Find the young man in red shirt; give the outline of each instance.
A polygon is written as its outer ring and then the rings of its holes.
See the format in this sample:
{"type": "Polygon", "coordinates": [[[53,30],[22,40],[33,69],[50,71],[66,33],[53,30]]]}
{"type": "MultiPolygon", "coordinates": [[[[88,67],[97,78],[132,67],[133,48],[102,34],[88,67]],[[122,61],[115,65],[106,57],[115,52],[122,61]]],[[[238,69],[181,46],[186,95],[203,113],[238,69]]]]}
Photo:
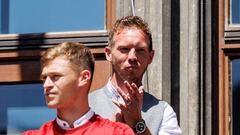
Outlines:
{"type": "Polygon", "coordinates": [[[116,122],[112,122],[97,115],[93,112],[89,106],[88,101],[88,95],[91,83],[94,70],[94,58],[92,54],[88,48],[83,45],[79,43],[75,43],[67,42],[68,43],[63,43],[53,48],[48,49],[43,55],[41,60],[42,68],[42,72],[41,77],[43,81],[44,93],[46,102],[48,107],[57,109],[57,117],[53,120],[44,124],[37,130],[29,130],[23,133],[23,135],[27,135],[31,134],[38,135],[61,135],[65,134],[78,135],[133,135],[134,133],[131,128],[124,124],[116,122]]]}

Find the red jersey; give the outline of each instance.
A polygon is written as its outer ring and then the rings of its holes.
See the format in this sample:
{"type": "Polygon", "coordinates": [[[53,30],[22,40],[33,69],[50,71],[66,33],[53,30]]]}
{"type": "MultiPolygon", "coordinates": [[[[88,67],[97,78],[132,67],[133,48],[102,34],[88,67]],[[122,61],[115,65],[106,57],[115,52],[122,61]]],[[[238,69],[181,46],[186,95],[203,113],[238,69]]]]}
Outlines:
{"type": "Polygon", "coordinates": [[[90,120],[81,126],[67,130],[61,129],[59,125],[57,124],[56,120],[51,121],[46,123],[39,128],[41,129],[35,130],[30,130],[26,131],[21,135],[135,135],[131,128],[128,126],[122,123],[118,122],[111,122],[110,120],[106,119],[103,118],[97,115],[94,115],[90,120]]]}

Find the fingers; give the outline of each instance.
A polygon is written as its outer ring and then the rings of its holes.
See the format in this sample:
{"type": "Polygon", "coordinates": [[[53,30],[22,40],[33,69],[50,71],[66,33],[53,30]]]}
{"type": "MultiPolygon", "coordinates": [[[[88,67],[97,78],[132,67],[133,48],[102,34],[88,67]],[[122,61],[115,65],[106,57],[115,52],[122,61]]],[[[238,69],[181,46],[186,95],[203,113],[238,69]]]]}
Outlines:
{"type": "Polygon", "coordinates": [[[119,103],[117,100],[113,99],[112,98],[112,102],[117,106],[120,108],[121,108],[121,104],[123,103],[119,103]]]}
{"type": "Polygon", "coordinates": [[[139,94],[143,94],[144,90],[142,85],[139,87],[134,83],[129,84],[127,81],[124,81],[124,83],[129,93],[133,94],[131,95],[139,94]]]}
{"type": "Polygon", "coordinates": [[[132,108],[135,104],[136,107],[136,105],[141,107],[142,103],[143,96],[144,92],[143,86],[138,87],[135,83],[130,84],[128,81],[124,81],[125,86],[126,88],[124,92],[120,87],[118,87],[116,88],[119,94],[122,98],[122,100],[115,99],[114,104],[118,106],[118,107],[122,109],[126,109],[131,106],[132,108]]]}
{"type": "Polygon", "coordinates": [[[115,100],[116,99],[112,99],[112,101],[116,106],[122,110],[124,110],[128,107],[127,106],[126,103],[125,105],[126,101],[123,102],[115,100]]]}
{"type": "Polygon", "coordinates": [[[144,90],[143,86],[140,86],[138,89],[138,94],[136,94],[136,96],[138,99],[138,100],[142,101],[143,96],[144,94],[144,90]]]}
{"type": "Polygon", "coordinates": [[[130,85],[128,81],[124,81],[124,83],[128,91],[128,93],[133,94],[135,94],[135,90],[137,89],[137,86],[133,83],[130,85]]]}
{"type": "Polygon", "coordinates": [[[140,86],[139,89],[139,95],[137,95],[138,100],[140,105],[140,109],[142,109],[143,102],[144,90],[143,86],[140,86]]]}
{"type": "Polygon", "coordinates": [[[118,92],[120,96],[121,98],[122,96],[123,102],[120,98],[116,99],[118,100],[118,103],[124,104],[128,98],[128,97],[127,93],[124,93],[121,88],[117,87],[116,89],[118,92]]]}
{"type": "Polygon", "coordinates": [[[126,81],[123,83],[125,84],[125,88],[124,90],[118,87],[116,89],[121,97],[122,97],[122,100],[118,99],[112,100],[115,105],[121,110],[121,117],[120,114],[116,114],[116,120],[118,119],[120,122],[121,118],[127,123],[130,125],[131,125],[140,118],[142,117],[141,114],[142,103],[144,91],[143,86],[138,87],[135,83],[130,83],[126,81]]]}
{"type": "Polygon", "coordinates": [[[124,83],[128,91],[130,99],[133,100],[141,100],[143,96],[144,92],[143,86],[138,87],[135,83],[129,84],[126,80],[124,83]]]}
{"type": "Polygon", "coordinates": [[[123,117],[122,113],[118,112],[117,112],[115,116],[115,121],[122,122],[123,122],[123,117]]]}

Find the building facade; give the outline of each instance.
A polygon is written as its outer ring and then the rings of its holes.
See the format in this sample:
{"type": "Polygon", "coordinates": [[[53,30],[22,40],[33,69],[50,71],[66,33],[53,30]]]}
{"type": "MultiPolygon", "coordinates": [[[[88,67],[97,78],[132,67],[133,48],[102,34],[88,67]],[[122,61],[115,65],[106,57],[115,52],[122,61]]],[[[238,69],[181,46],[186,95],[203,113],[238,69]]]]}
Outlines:
{"type": "MultiPolygon", "coordinates": [[[[239,87],[240,79],[240,60],[240,2],[237,0],[136,0],[131,3],[131,0],[96,0],[92,3],[84,2],[72,1],[72,5],[63,2],[53,1],[41,1],[38,6],[42,4],[44,8],[36,9],[36,3],[32,3],[28,0],[23,0],[18,2],[10,1],[1,1],[0,8],[1,23],[0,46],[0,89],[1,93],[0,98],[0,133],[7,133],[16,132],[19,122],[25,122],[33,114],[40,111],[47,120],[53,117],[54,112],[44,108],[43,95],[41,95],[41,82],[39,78],[40,68],[39,58],[45,49],[65,41],[81,42],[90,47],[96,59],[96,71],[94,75],[94,80],[91,90],[101,87],[107,80],[111,72],[111,68],[104,55],[104,48],[107,44],[108,31],[116,19],[127,15],[132,15],[134,9],[135,14],[141,17],[149,23],[153,36],[153,47],[156,52],[153,62],[148,69],[144,77],[144,86],[151,93],[172,105],[178,117],[179,123],[184,135],[236,135],[240,134],[240,116],[238,116],[240,109],[238,102],[240,99],[240,91],[239,87]],[[73,10],[67,14],[61,9],[70,7],[73,10]],[[45,14],[39,14],[44,10],[48,10],[45,14]],[[65,20],[70,20],[73,15],[73,22],[65,20]],[[31,102],[34,98],[37,102],[31,102]],[[61,25],[56,22],[63,22],[61,25]],[[65,26],[70,23],[69,27],[65,26]],[[52,26],[59,26],[55,28],[52,26]],[[20,117],[25,119],[18,119],[20,117]]],[[[37,125],[43,121],[37,119],[35,125],[37,125]]],[[[27,124],[25,128],[29,128],[27,124]]]]}

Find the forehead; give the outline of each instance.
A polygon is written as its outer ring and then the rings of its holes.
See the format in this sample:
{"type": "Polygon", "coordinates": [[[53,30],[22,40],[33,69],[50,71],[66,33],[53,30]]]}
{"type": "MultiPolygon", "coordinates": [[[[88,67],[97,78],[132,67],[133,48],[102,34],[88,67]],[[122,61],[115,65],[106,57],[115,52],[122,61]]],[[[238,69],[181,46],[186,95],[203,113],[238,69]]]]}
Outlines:
{"type": "Polygon", "coordinates": [[[44,67],[43,66],[42,73],[55,72],[61,72],[65,70],[70,68],[71,66],[70,62],[63,56],[59,56],[57,57],[52,60],[48,61],[44,67]]]}
{"type": "Polygon", "coordinates": [[[126,27],[128,28],[119,29],[115,34],[113,38],[115,45],[117,42],[118,46],[120,44],[124,45],[125,44],[140,44],[149,45],[149,39],[147,35],[140,29],[135,27],[126,27]]]}
{"type": "Polygon", "coordinates": [[[135,31],[133,32],[141,33],[143,36],[147,36],[147,34],[142,30],[141,29],[134,26],[130,27],[124,27],[117,29],[116,33],[115,31],[115,36],[120,34],[132,32],[135,31]]]}

